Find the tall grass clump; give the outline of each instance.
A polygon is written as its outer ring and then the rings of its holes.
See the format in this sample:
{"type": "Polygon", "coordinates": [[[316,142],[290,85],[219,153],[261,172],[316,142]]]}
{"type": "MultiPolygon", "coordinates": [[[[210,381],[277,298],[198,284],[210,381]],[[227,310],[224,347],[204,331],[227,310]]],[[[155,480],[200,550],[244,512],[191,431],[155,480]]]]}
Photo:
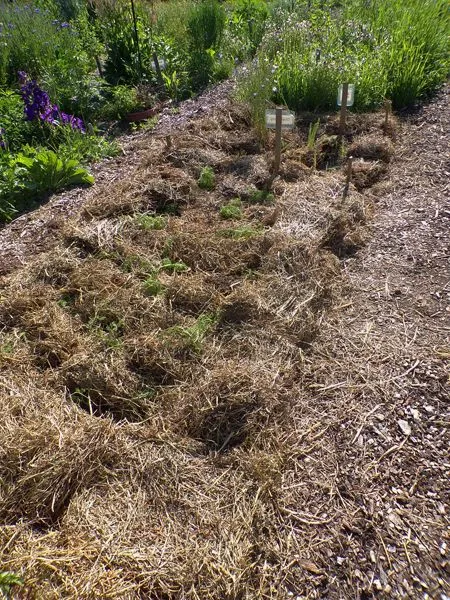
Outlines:
{"type": "Polygon", "coordinates": [[[221,4],[216,0],[203,0],[193,7],[188,22],[188,45],[190,57],[189,66],[189,71],[191,76],[193,89],[200,89],[206,86],[210,81],[212,77],[216,55],[220,47],[225,27],[226,17],[225,10],[221,4]]]}
{"type": "MultiPolygon", "coordinates": [[[[434,92],[448,76],[450,67],[449,52],[449,38],[450,12],[446,0],[395,0],[367,3],[362,0],[354,0],[347,9],[360,20],[368,23],[372,33],[378,41],[386,38],[389,42],[384,44],[383,67],[387,81],[387,95],[392,99],[394,107],[399,108],[410,106],[416,101],[434,92]]],[[[375,71],[373,78],[378,77],[375,71]]]]}
{"type": "Polygon", "coordinates": [[[308,11],[305,5],[288,8],[289,2],[281,2],[272,14],[270,23],[250,72],[241,85],[241,96],[258,107],[252,111],[261,119],[263,102],[273,102],[286,105],[295,110],[322,111],[333,109],[336,105],[337,85],[346,81],[356,84],[355,110],[370,110],[379,106],[387,96],[396,108],[406,107],[435,90],[445,79],[449,70],[448,45],[448,13],[443,0],[409,0],[405,2],[385,0],[368,3],[362,0],[352,0],[341,7],[326,5],[322,9],[314,2],[308,11]]]}

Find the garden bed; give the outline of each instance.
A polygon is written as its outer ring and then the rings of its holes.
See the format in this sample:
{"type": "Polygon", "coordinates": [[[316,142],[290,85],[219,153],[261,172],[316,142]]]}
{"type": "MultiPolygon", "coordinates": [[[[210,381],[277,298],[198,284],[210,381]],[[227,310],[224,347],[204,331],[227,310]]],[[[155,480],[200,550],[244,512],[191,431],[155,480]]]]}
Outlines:
{"type": "MultiPolygon", "coordinates": [[[[392,480],[373,471],[379,460],[394,466],[413,441],[398,436],[390,386],[402,388],[409,366],[391,363],[391,383],[382,388],[361,366],[342,373],[341,353],[351,362],[351,323],[342,331],[341,318],[354,299],[342,265],[349,265],[368,238],[367,222],[388,197],[390,166],[377,183],[343,198],[345,175],[340,168],[315,172],[302,162],[301,148],[306,142],[308,128],[286,136],[287,147],[272,198],[254,195],[270,174],[272,151],[253,141],[245,109],[223,99],[219,109],[173,130],[169,148],[163,131],[131,140],[138,152],[114,160],[122,175],[112,180],[107,164],[105,179],[81,195],[55,227],[38,254],[25,250],[21,262],[2,276],[2,465],[1,509],[4,569],[22,574],[28,594],[47,597],[196,598],[287,598],[298,595],[373,593],[381,587],[388,594],[416,585],[411,570],[403,570],[404,553],[392,537],[389,522],[418,514],[408,500],[400,500],[404,513],[381,519],[388,506],[392,480]],[[363,430],[365,415],[382,413],[393,438],[367,445],[363,430]],[[200,189],[197,183],[204,167],[212,167],[216,181],[211,191],[200,189]],[[245,162],[238,145],[246,144],[245,162]],[[241,202],[230,202],[240,190],[241,202]]],[[[438,589],[440,567],[411,540],[407,552],[412,570],[429,589],[438,589]]],[[[381,132],[382,114],[353,122],[353,145],[374,135],[383,149],[388,138],[381,132]]],[[[51,203],[21,220],[24,232],[31,223],[36,236],[54,210],[51,203]]],[[[383,369],[389,353],[365,355],[363,346],[360,361],[371,360],[373,370],[383,369]]],[[[433,515],[435,535],[419,537],[424,548],[432,548],[439,537],[440,512],[433,515]]],[[[19,226],[11,224],[6,234],[20,242],[19,226]]],[[[439,363],[434,397],[440,397],[439,363]]]]}

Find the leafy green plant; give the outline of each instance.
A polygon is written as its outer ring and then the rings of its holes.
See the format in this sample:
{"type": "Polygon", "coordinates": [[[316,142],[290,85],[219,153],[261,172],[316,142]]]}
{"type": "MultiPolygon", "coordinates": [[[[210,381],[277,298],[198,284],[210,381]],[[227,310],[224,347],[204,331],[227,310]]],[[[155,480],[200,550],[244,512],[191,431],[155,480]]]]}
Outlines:
{"type": "Polygon", "coordinates": [[[150,275],[143,283],[143,288],[146,294],[150,296],[155,296],[163,292],[165,288],[161,282],[153,275],[150,275]]]}
{"type": "Polygon", "coordinates": [[[24,582],[22,578],[14,573],[9,571],[2,571],[0,574],[0,592],[1,596],[7,599],[11,599],[12,588],[15,586],[23,586],[24,582]]]}
{"type": "Polygon", "coordinates": [[[219,215],[220,213],[221,218],[226,219],[238,219],[242,218],[241,201],[239,198],[231,200],[228,204],[224,205],[220,208],[219,215]]]}
{"type": "Polygon", "coordinates": [[[160,270],[166,271],[170,273],[181,273],[187,271],[189,268],[184,262],[180,261],[173,261],[169,258],[163,258],[161,263],[160,270]]]}
{"type": "Polygon", "coordinates": [[[32,130],[32,124],[24,119],[24,109],[22,100],[19,94],[12,90],[0,90],[0,152],[5,149],[14,150],[18,150],[26,141],[30,137],[32,130]]]}
{"type": "Polygon", "coordinates": [[[248,202],[252,204],[270,204],[274,202],[274,197],[273,193],[269,192],[266,190],[257,190],[252,192],[248,198],[248,202]]]}
{"type": "Polygon", "coordinates": [[[94,179],[85,168],[81,167],[76,160],[68,158],[60,158],[53,150],[44,149],[31,152],[28,154],[19,153],[14,160],[16,166],[20,170],[20,174],[24,184],[24,188],[34,195],[39,195],[46,192],[59,190],[74,185],[80,185],[84,184],[91,185],[94,183],[94,179]]]}
{"type": "Polygon", "coordinates": [[[178,326],[172,327],[164,332],[164,335],[170,338],[179,338],[191,348],[195,352],[200,352],[205,336],[211,331],[218,321],[219,317],[218,313],[207,313],[199,316],[194,324],[188,327],[178,326]]]}
{"type": "Polygon", "coordinates": [[[207,85],[210,81],[214,66],[215,56],[220,46],[225,26],[226,18],[225,10],[221,4],[216,0],[201,0],[199,3],[194,5],[190,14],[187,27],[188,41],[188,46],[190,57],[189,69],[192,81],[192,85],[194,89],[200,89],[207,85]]]}
{"type": "Polygon", "coordinates": [[[211,167],[207,166],[202,169],[197,183],[201,189],[213,190],[215,186],[215,175],[214,171],[211,167]]]}
{"type": "Polygon", "coordinates": [[[250,225],[246,225],[239,228],[232,228],[223,230],[219,232],[219,235],[236,240],[246,240],[259,235],[264,231],[260,228],[257,228],[250,225]]]}
{"type": "Polygon", "coordinates": [[[161,230],[165,228],[167,224],[167,220],[164,216],[160,215],[153,215],[144,213],[142,214],[138,214],[133,217],[138,226],[144,230],[161,230]]]}

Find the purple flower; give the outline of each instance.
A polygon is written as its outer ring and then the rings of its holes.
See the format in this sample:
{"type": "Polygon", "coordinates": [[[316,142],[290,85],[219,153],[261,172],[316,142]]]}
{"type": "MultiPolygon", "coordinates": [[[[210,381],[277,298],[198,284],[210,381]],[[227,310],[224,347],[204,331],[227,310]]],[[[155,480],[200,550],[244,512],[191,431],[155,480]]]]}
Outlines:
{"type": "Polygon", "coordinates": [[[62,22],[60,26],[62,28],[66,28],[70,27],[70,24],[67,22],[62,22]]]}
{"type": "Polygon", "coordinates": [[[30,121],[39,120],[46,122],[54,126],[64,125],[68,125],[73,129],[85,133],[85,127],[82,120],[72,115],[62,112],[56,104],[52,104],[48,94],[38,86],[37,82],[33,80],[28,80],[26,72],[20,71],[19,76],[21,87],[21,94],[24,104],[24,111],[26,119],[30,121]]]}

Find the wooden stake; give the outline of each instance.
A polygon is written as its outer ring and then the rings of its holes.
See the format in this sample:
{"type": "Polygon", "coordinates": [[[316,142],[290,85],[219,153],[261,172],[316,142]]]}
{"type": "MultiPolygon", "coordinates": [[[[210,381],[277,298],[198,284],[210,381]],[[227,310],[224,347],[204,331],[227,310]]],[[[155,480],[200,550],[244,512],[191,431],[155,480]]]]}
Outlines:
{"type": "Polygon", "coordinates": [[[273,169],[273,175],[274,177],[278,174],[280,166],[281,156],[281,144],[282,122],[282,117],[283,109],[278,107],[277,106],[276,110],[275,147],[275,153],[273,169]]]}
{"type": "Polygon", "coordinates": [[[347,106],[348,94],[348,89],[349,83],[344,83],[342,87],[342,97],[341,101],[340,120],[339,131],[340,135],[345,135],[346,125],[347,106]]]}
{"type": "Polygon", "coordinates": [[[343,196],[344,200],[346,198],[348,194],[352,176],[352,166],[353,158],[354,157],[350,156],[348,158],[346,174],[346,182],[344,190],[343,196]]]}
{"type": "Polygon", "coordinates": [[[385,127],[387,127],[389,123],[389,116],[391,112],[392,104],[392,103],[390,100],[386,99],[384,104],[385,108],[385,127]]]}

